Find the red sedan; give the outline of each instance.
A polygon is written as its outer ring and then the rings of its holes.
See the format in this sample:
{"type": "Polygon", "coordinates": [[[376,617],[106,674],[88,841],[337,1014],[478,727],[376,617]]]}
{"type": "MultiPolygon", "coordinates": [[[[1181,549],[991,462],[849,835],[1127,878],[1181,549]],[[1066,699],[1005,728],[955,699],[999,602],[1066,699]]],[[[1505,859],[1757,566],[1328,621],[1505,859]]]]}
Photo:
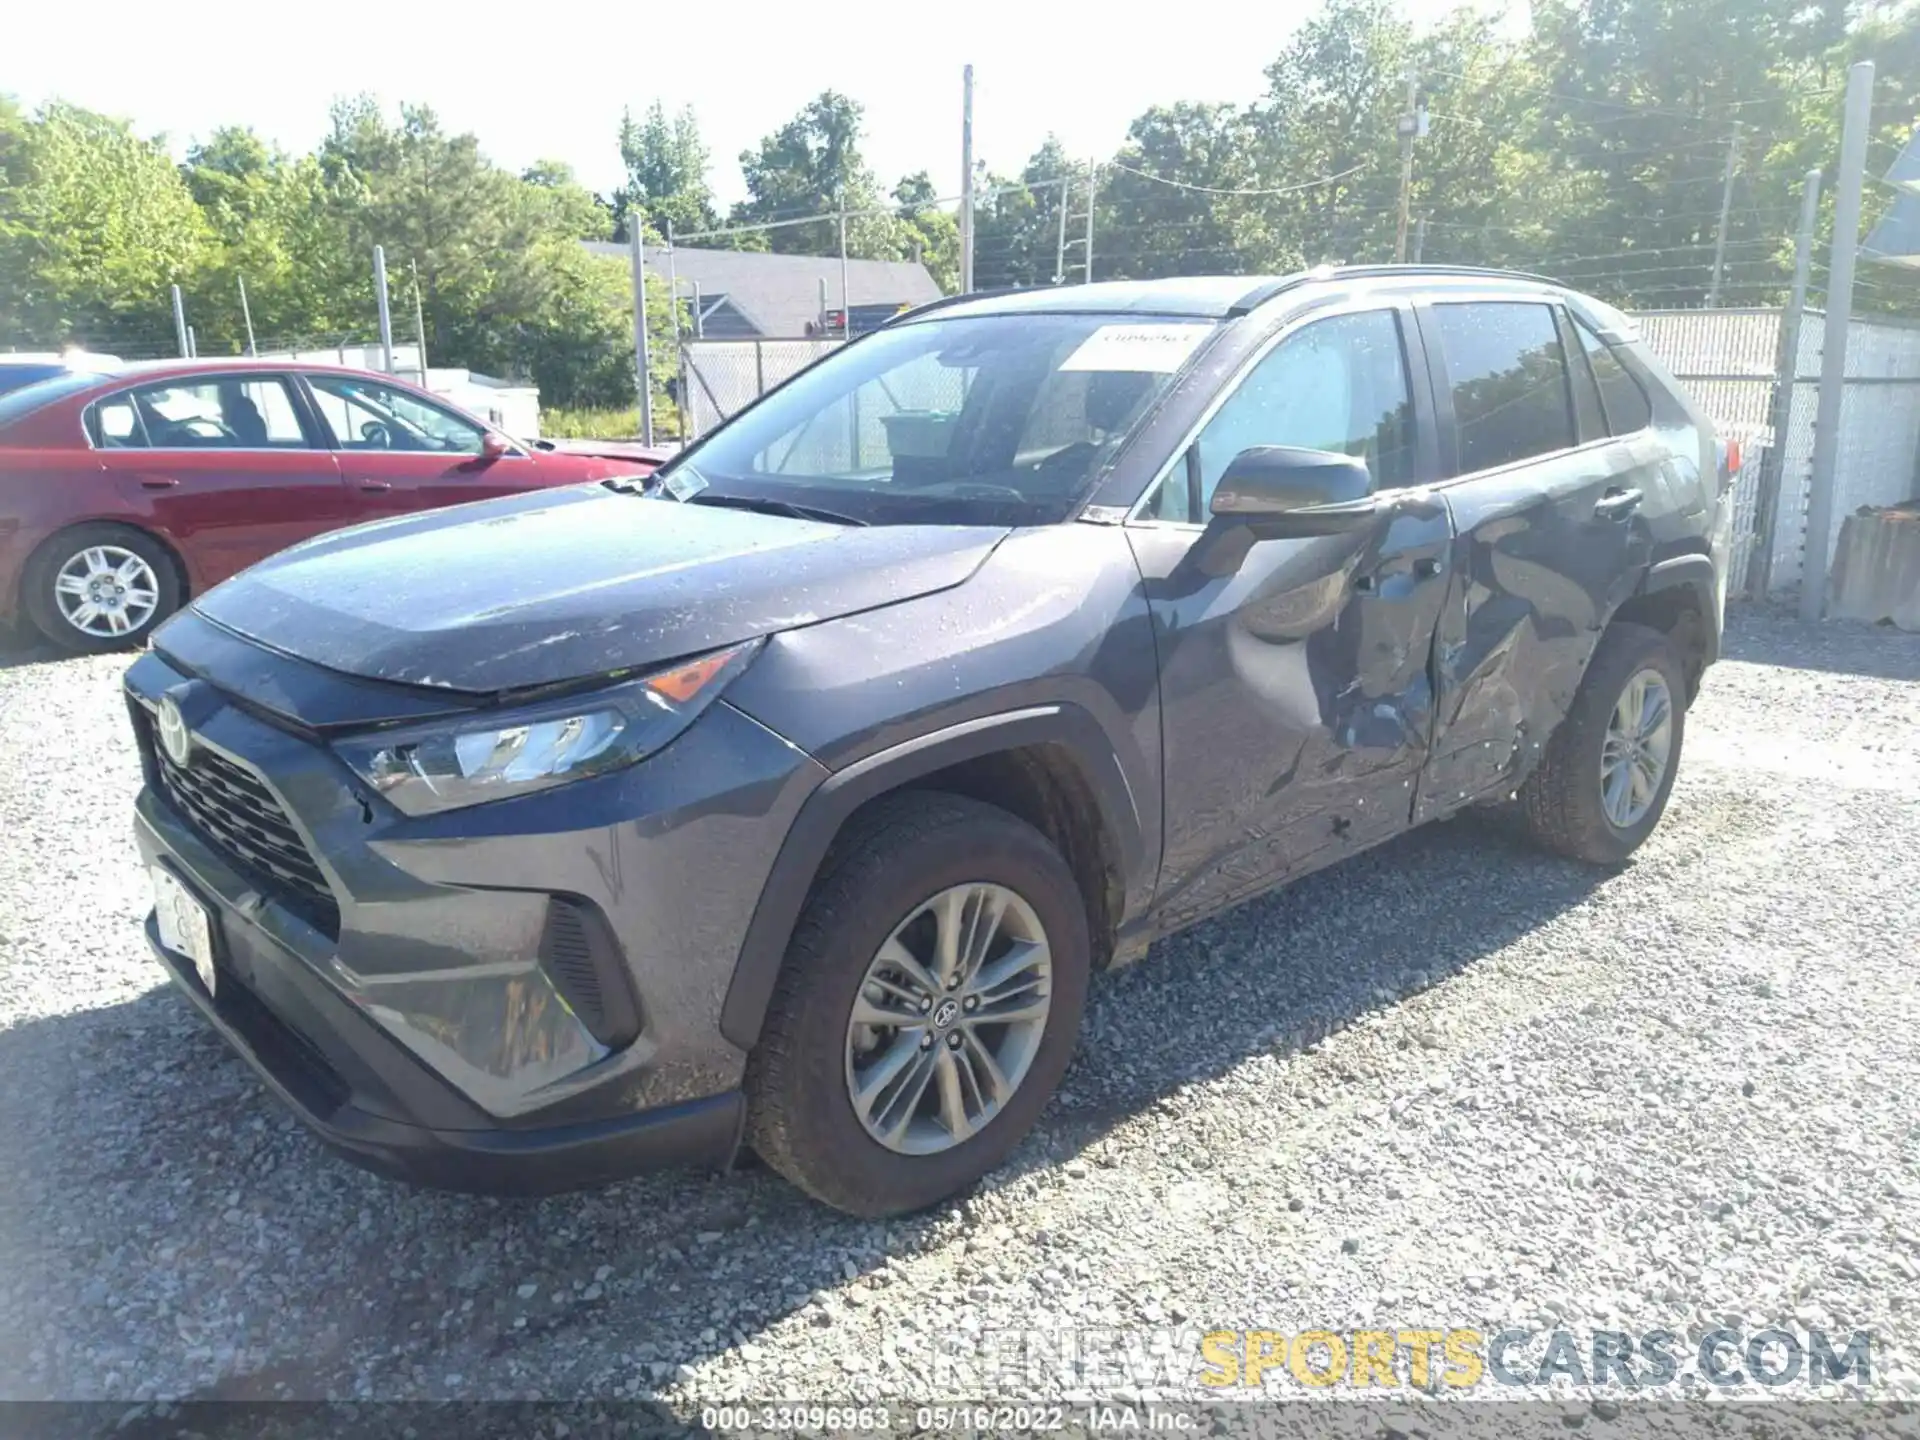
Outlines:
{"type": "Polygon", "coordinates": [[[81,652],[134,644],[189,598],[285,546],[339,526],[526,490],[650,472],[657,457],[631,446],[561,449],[518,441],[426,392],[386,375],[315,365],[240,360],[162,362],[69,372],[0,396],[0,626],[24,616],[57,645],[81,652]]]}

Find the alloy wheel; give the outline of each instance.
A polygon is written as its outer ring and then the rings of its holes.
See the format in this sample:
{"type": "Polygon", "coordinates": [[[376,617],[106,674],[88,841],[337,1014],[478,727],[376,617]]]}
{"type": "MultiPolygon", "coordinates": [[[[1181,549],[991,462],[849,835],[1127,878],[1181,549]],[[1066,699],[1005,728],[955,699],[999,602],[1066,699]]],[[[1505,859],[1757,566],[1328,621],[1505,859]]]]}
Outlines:
{"type": "Polygon", "coordinates": [[[1011,889],[987,882],[950,887],[926,900],[897,925],[872,959],[856,996],[846,1035],[846,1083],[856,1115],[869,1136],[890,1150],[909,1155],[935,1155],[967,1141],[997,1116],[1024,1080],[1039,1049],[1051,1004],[1052,958],[1047,934],[1032,906],[1011,889]]]}
{"type": "Polygon", "coordinates": [[[1647,667],[1630,676],[1610,716],[1603,743],[1600,770],[1601,798],[1608,821],[1618,829],[1627,829],[1638,823],[1654,805],[1670,762],[1673,728],[1673,702],[1668,686],[1658,671],[1647,667]]]}
{"type": "Polygon", "coordinates": [[[54,576],[54,599],[62,617],[79,632],[102,640],[123,637],[138,631],[151,619],[159,603],[159,582],[150,564],[139,554],[118,545],[92,545],[72,556],[54,576]]]}

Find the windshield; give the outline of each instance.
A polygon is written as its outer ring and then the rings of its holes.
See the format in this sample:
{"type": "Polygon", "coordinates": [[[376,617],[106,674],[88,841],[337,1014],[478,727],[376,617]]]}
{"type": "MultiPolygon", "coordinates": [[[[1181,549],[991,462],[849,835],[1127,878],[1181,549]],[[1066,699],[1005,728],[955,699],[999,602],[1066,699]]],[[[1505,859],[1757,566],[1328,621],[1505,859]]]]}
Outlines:
{"type": "Polygon", "coordinates": [[[747,410],[661,473],[666,490],[682,500],[771,502],[836,514],[863,523],[1037,524],[1061,521],[1107,466],[1132,428],[1215,328],[1211,321],[1123,320],[1110,315],[1026,314],[925,321],[882,330],[823,361],[747,410]]]}

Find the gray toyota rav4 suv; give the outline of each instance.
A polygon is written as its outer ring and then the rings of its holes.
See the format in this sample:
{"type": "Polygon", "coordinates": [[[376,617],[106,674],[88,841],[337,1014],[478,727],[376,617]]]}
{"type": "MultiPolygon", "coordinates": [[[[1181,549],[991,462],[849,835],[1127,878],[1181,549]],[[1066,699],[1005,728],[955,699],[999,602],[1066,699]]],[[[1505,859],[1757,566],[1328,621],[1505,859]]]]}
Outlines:
{"type": "Polygon", "coordinates": [[[867,1215],[924,1207],[989,1172],[1034,1124],[1070,1061],[1092,972],[1139,956],[1155,938],[1466,805],[1509,802],[1543,844],[1591,863],[1622,862],[1658,823],[1679,763],[1687,708],[1719,647],[1729,519],[1726,469],[1709,427],[1616,311],[1545,281],[1495,272],[1383,267],[1085,286],[956,299],[906,315],[800,372],[645,481],[608,482],[396,518],[306,542],[202,596],[161,630],[125,680],[146,774],[135,825],[157,898],[147,937],[176,982],[234,1048],[327,1142],[383,1172],[463,1189],[575,1188],[664,1162],[727,1163],[744,1144],[821,1201],[867,1215]]]}

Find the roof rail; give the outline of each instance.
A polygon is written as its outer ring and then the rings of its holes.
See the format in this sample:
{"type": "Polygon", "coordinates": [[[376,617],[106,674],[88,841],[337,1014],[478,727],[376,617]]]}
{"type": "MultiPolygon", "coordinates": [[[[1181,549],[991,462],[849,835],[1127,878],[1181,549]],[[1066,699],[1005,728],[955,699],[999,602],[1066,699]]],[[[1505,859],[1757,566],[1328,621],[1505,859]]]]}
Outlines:
{"type": "Polygon", "coordinates": [[[1269,281],[1250,290],[1227,312],[1230,317],[1244,315],[1278,295],[1305,284],[1326,279],[1392,278],[1401,276],[1474,277],[1523,281],[1560,287],[1562,283],[1549,277],[1502,268],[1460,265],[1403,263],[1399,264],[1377,263],[1323,266],[1269,281]]]}
{"type": "Polygon", "coordinates": [[[1342,276],[1396,275],[1404,273],[1415,274],[1512,279],[1559,286],[1560,282],[1546,276],[1497,267],[1422,263],[1353,265],[1333,267],[1335,273],[1342,276]]]}
{"type": "Polygon", "coordinates": [[[987,292],[976,291],[960,293],[941,297],[889,317],[880,328],[907,321],[946,308],[966,302],[1055,289],[1053,285],[1031,285],[987,292]]]}

